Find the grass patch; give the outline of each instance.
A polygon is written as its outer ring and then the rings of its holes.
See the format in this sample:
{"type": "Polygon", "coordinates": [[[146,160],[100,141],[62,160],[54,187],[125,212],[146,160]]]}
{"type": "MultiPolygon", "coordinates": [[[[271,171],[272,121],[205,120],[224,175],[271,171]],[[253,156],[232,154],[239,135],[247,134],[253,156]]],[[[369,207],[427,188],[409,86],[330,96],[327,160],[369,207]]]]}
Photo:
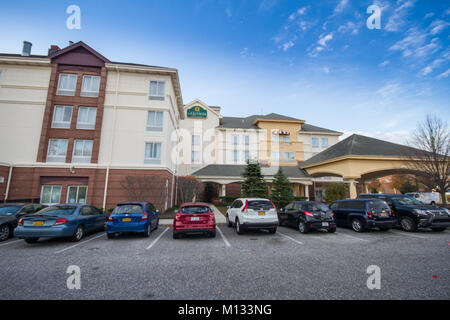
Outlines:
{"type": "Polygon", "coordinates": [[[160,219],[174,219],[176,213],[173,211],[178,209],[177,205],[176,207],[173,207],[166,210],[165,212],[161,213],[158,215],[160,219]]]}
{"type": "Polygon", "coordinates": [[[227,216],[227,208],[226,206],[222,206],[216,205],[216,207],[226,218],[227,216]]]}

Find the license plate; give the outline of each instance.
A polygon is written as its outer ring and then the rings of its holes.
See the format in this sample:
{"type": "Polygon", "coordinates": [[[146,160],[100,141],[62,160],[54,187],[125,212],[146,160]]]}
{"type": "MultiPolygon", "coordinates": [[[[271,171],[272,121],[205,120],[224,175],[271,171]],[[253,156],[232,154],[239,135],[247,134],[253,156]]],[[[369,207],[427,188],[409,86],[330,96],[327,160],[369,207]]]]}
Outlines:
{"type": "Polygon", "coordinates": [[[44,221],[35,221],[34,220],[33,225],[37,226],[41,226],[44,225],[44,221]]]}
{"type": "Polygon", "coordinates": [[[125,222],[131,222],[131,218],[123,218],[122,221],[125,222]]]}
{"type": "Polygon", "coordinates": [[[381,213],[381,217],[386,217],[388,215],[385,213],[381,213]]]}
{"type": "Polygon", "coordinates": [[[328,227],[329,225],[329,223],[327,222],[322,222],[322,226],[324,227],[328,227]]]}
{"type": "Polygon", "coordinates": [[[199,217],[191,217],[191,221],[199,221],[199,217]]]}
{"type": "Polygon", "coordinates": [[[257,214],[260,216],[266,215],[265,214],[265,212],[262,211],[257,214]]]}

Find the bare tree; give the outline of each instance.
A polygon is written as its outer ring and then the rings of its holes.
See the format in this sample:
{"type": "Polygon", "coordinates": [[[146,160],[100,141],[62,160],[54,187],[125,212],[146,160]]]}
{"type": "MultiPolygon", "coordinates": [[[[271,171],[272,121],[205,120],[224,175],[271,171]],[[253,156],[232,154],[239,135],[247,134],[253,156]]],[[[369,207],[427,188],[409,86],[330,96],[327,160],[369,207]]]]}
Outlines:
{"type": "Polygon", "coordinates": [[[440,193],[444,205],[446,205],[446,191],[450,186],[450,133],[447,122],[435,116],[428,115],[425,121],[418,124],[416,131],[412,135],[409,145],[415,148],[408,152],[408,165],[410,169],[422,173],[417,176],[420,182],[430,189],[435,189],[440,193]]]}
{"type": "Polygon", "coordinates": [[[168,195],[166,195],[166,179],[161,176],[127,176],[120,182],[122,187],[127,193],[127,197],[129,201],[149,201],[153,203],[155,207],[162,211],[165,206],[165,200],[168,195]]]}
{"type": "Polygon", "coordinates": [[[183,177],[178,177],[178,190],[179,196],[181,203],[190,202],[195,201],[203,190],[203,183],[194,177],[192,176],[185,176],[183,177]]]}

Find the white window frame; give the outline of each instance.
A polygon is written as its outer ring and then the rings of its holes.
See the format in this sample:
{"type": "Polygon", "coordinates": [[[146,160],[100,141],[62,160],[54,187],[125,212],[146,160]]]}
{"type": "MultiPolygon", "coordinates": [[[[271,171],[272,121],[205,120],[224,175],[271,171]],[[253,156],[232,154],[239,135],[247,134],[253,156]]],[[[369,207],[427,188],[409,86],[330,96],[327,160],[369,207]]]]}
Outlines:
{"type": "Polygon", "coordinates": [[[46,162],[63,163],[65,163],[67,155],[68,143],[68,139],[56,139],[50,138],[48,141],[48,148],[47,153],[46,162]],[[52,139],[53,140],[62,141],[66,141],[66,147],[64,156],[60,155],[62,156],[49,155],[50,147],[52,139]],[[59,161],[60,158],[63,161],[59,161]],[[52,159],[53,158],[55,159],[52,159]]]}
{"type": "Polygon", "coordinates": [[[243,135],[243,142],[245,146],[249,146],[250,144],[250,136],[248,135],[243,135]]]}
{"type": "Polygon", "coordinates": [[[235,146],[239,145],[239,135],[235,134],[233,134],[232,137],[232,142],[233,146],[235,146]]]}
{"type": "Polygon", "coordinates": [[[77,83],[78,79],[78,75],[76,74],[64,73],[60,73],[62,74],[59,74],[57,91],[56,93],[57,95],[68,96],[75,96],[77,83]],[[60,88],[62,75],[63,76],[67,76],[70,78],[75,78],[75,87],[73,90],[64,88],[62,89],[60,88]]]}
{"type": "Polygon", "coordinates": [[[146,131],[153,132],[161,132],[163,131],[164,123],[164,112],[159,110],[150,110],[146,112],[148,113],[147,114],[146,131]],[[149,118],[151,113],[153,113],[154,114],[153,119],[156,124],[157,115],[157,114],[161,114],[161,123],[159,126],[158,124],[150,125],[149,122],[149,118]]]}
{"type": "Polygon", "coordinates": [[[96,123],[97,109],[96,107],[82,106],[81,105],[78,109],[77,123],[76,127],[77,129],[86,130],[95,130],[96,123]],[[82,113],[81,111],[85,109],[87,109],[88,117],[89,120],[89,115],[92,110],[94,110],[94,121],[93,123],[89,122],[82,122],[80,119],[80,117],[82,113]]]}
{"type": "Polygon", "coordinates": [[[281,152],[277,151],[271,151],[271,160],[273,161],[277,161],[277,162],[281,161],[281,152]],[[275,157],[273,156],[276,155],[275,157]]]}
{"type": "Polygon", "coordinates": [[[283,155],[284,157],[284,161],[287,162],[294,162],[295,160],[295,152],[290,151],[286,151],[286,153],[285,151],[283,155]],[[292,158],[289,156],[292,155],[292,158]]]}
{"type": "Polygon", "coordinates": [[[48,205],[59,204],[61,199],[62,190],[62,186],[60,185],[43,185],[41,186],[41,190],[40,203],[43,204],[48,205]],[[42,200],[44,199],[42,199],[44,187],[51,187],[50,198],[50,202],[52,198],[52,195],[54,188],[59,188],[59,198],[58,202],[52,203],[53,202],[47,203],[43,203],[42,200]]]}
{"type": "Polygon", "coordinates": [[[290,145],[291,143],[291,141],[290,136],[284,135],[282,137],[281,135],[282,144],[285,145],[290,145]],[[286,139],[287,141],[284,140],[286,139]]]}
{"type": "Polygon", "coordinates": [[[72,120],[73,112],[73,107],[71,106],[59,105],[55,105],[53,111],[52,125],[50,126],[53,128],[70,129],[72,120]],[[67,121],[57,121],[55,120],[56,112],[57,108],[63,108],[63,116],[64,116],[66,108],[70,109],[71,110],[70,115],[70,119],[67,121]]]}
{"type": "Polygon", "coordinates": [[[321,147],[324,148],[328,148],[329,144],[328,138],[322,138],[320,139],[321,147]],[[326,141],[326,145],[325,146],[324,141],[326,141]]]}
{"type": "Polygon", "coordinates": [[[246,162],[250,160],[250,151],[248,150],[244,150],[243,153],[243,158],[244,162],[246,162]]]}
{"type": "Polygon", "coordinates": [[[99,92],[101,79],[101,76],[95,75],[83,75],[82,82],[81,91],[80,96],[85,97],[94,97],[94,98],[99,96],[99,92]],[[92,89],[92,79],[98,79],[98,88],[93,88],[97,90],[89,90],[83,91],[84,89],[85,79],[89,77],[90,79],[91,77],[91,88],[88,89],[92,89]]]}
{"type": "MultiPolygon", "coordinates": [[[[76,198],[76,202],[73,203],[75,204],[85,204],[87,203],[88,187],[89,186],[83,186],[79,185],[81,186],[68,186],[67,192],[66,203],[69,203],[70,189],[71,188],[75,188],[77,189],[76,198]],[[84,188],[86,189],[85,198],[85,202],[79,202],[79,190],[80,188],[84,188]]],[[[70,202],[72,203],[74,202],[70,202]]]]}
{"type": "Polygon", "coordinates": [[[237,150],[232,150],[232,157],[233,163],[238,163],[239,161],[239,151],[237,150]]]}
{"type": "Polygon", "coordinates": [[[192,142],[192,146],[200,146],[201,142],[200,144],[200,137],[202,136],[198,135],[192,135],[191,142],[192,142]]]}
{"type": "Polygon", "coordinates": [[[72,163],[91,163],[92,154],[94,145],[94,141],[92,140],[88,140],[76,139],[75,141],[74,139],[72,158],[72,163]],[[77,142],[82,142],[83,144],[82,152],[84,154],[80,156],[79,155],[75,155],[76,147],[77,142]],[[90,155],[84,155],[86,142],[92,142],[92,148],[90,151],[90,155]]]}
{"type": "Polygon", "coordinates": [[[155,100],[164,101],[165,99],[165,81],[150,80],[149,91],[149,99],[151,100],[155,100]],[[152,94],[152,84],[155,84],[156,82],[156,94],[152,94]]]}
{"type": "Polygon", "coordinates": [[[319,148],[320,146],[320,139],[317,137],[313,137],[312,136],[311,141],[312,148],[319,148]],[[317,140],[317,145],[314,144],[314,141],[317,140]]]}
{"type": "Polygon", "coordinates": [[[193,164],[197,164],[201,163],[201,152],[197,150],[192,150],[191,153],[191,161],[193,164]],[[198,155],[198,157],[197,157],[193,155],[198,155]]]}
{"type": "Polygon", "coordinates": [[[278,145],[280,142],[280,136],[276,134],[272,134],[271,137],[271,143],[274,144],[278,145]]]}
{"type": "Polygon", "coordinates": [[[163,147],[162,142],[158,141],[147,141],[146,143],[145,141],[144,158],[144,164],[157,164],[157,165],[161,164],[162,153],[162,149],[163,147]],[[146,156],[147,144],[151,144],[155,145],[159,144],[160,146],[160,153],[159,158],[155,157],[156,158],[146,158],[146,156]]]}

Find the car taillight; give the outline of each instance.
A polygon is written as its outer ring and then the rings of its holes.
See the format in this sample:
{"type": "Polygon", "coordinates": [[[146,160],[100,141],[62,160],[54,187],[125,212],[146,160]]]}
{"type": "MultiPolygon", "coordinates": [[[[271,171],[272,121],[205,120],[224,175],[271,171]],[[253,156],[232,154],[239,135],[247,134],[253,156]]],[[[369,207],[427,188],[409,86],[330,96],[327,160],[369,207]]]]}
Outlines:
{"type": "Polygon", "coordinates": [[[330,212],[331,216],[334,216],[334,212],[332,211],[330,212]]]}
{"type": "Polygon", "coordinates": [[[23,226],[23,219],[21,218],[18,222],[18,224],[19,226],[23,226]]]}
{"type": "Polygon", "coordinates": [[[305,213],[305,215],[313,217],[313,214],[311,212],[307,211],[303,212],[305,213]]]}
{"type": "Polygon", "coordinates": [[[69,222],[70,221],[65,218],[59,218],[55,223],[55,225],[61,225],[65,224],[69,222]]]}
{"type": "Polygon", "coordinates": [[[271,200],[269,200],[273,206],[273,207],[276,211],[276,206],[274,204],[271,200]]]}
{"type": "Polygon", "coordinates": [[[395,216],[394,213],[394,211],[392,210],[390,210],[390,214],[391,216],[395,216]]]}
{"type": "Polygon", "coordinates": [[[109,222],[113,222],[113,218],[111,214],[108,219],[109,222]]]}
{"type": "Polygon", "coordinates": [[[367,212],[368,218],[372,219],[372,212],[368,212],[368,214],[367,212]]]}
{"type": "Polygon", "coordinates": [[[242,212],[247,213],[248,211],[248,201],[247,199],[244,207],[242,210],[242,212]]]}
{"type": "Polygon", "coordinates": [[[178,221],[180,220],[181,216],[180,214],[176,214],[175,216],[175,220],[178,221]]]}
{"type": "Polygon", "coordinates": [[[147,213],[143,212],[145,213],[142,215],[141,221],[144,221],[148,219],[148,217],[147,213]]]}

